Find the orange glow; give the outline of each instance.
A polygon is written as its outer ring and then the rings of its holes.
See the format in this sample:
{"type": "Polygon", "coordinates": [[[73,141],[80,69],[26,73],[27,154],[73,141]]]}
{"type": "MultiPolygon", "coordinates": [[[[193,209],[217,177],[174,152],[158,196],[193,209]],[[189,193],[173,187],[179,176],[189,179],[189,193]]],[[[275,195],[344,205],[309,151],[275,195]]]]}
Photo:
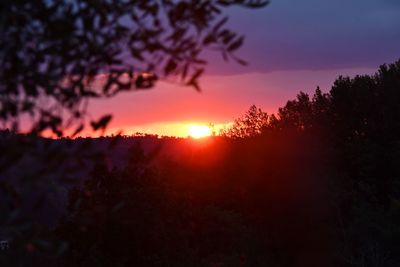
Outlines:
{"type": "Polygon", "coordinates": [[[211,136],[212,132],[212,131],[210,128],[210,127],[203,125],[191,125],[188,130],[189,132],[189,136],[196,139],[211,136]]]}
{"type": "MultiPolygon", "coordinates": [[[[95,137],[102,136],[119,135],[119,134],[128,136],[142,134],[152,134],[160,136],[166,136],[182,138],[188,137],[197,139],[213,135],[213,131],[217,136],[221,129],[232,126],[231,122],[216,123],[209,127],[210,123],[202,121],[183,121],[161,122],[147,124],[131,125],[124,125],[121,123],[112,121],[110,126],[104,133],[100,131],[95,133],[88,127],[85,130],[78,134],[78,137],[95,137]],[[121,127],[115,126],[116,125],[122,125],[121,127]]],[[[66,135],[69,137],[71,133],[67,131],[66,135]]]]}

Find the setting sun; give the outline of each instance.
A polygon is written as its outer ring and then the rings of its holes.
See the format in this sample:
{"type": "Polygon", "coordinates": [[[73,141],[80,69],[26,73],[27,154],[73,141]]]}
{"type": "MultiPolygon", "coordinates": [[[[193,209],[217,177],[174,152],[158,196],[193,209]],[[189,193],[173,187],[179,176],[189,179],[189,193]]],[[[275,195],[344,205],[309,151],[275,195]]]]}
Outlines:
{"type": "Polygon", "coordinates": [[[189,136],[196,139],[206,137],[211,136],[212,132],[212,131],[210,128],[210,127],[203,125],[193,125],[189,127],[189,136]]]}

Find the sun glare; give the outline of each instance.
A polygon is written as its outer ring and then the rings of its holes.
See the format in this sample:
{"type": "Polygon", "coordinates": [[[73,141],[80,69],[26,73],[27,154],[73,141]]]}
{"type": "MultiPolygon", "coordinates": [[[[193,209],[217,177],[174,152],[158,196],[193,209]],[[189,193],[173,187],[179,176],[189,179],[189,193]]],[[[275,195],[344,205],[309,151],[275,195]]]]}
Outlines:
{"type": "Polygon", "coordinates": [[[212,132],[212,131],[210,128],[210,127],[203,125],[193,125],[189,127],[189,136],[196,139],[206,137],[211,136],[212,132]]]}

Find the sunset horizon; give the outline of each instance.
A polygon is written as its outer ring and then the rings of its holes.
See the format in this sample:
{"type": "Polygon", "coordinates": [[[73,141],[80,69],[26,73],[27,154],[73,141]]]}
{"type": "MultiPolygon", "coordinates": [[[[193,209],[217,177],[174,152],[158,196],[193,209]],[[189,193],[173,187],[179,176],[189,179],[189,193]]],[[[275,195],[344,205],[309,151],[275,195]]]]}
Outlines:
{"type": "Polygon", "coordinates": [[[6,0],[0,4],[0,266],[122,267],[400,267],[400,0],[17,0],[6,0]]]}
{"type": "MultiPolygon", "coordinates": [[[[271,115],[277,113],[279,108],[285,105],[287,101],[295,98],[300,91],[312,94],[318,86],[325,93],[329,92],[336,78],[340,76],[372,75],[376,72],[378,65],[374,68],[361,68],[326,70],[308,70],[262,73],[256,73],[224,75],[204,75],[203,84],[211,84],[211,86],[204,86],[203,91],[199,93],[191,89],[176,85],[160,82],[159,87],[153,91],[126,93],[109,100],[96,100],[91,103],[91,110],[94,116],[99,116],[104,109],[114,105],[113,119],[103,135],[111,135],[116,134],[133,135],[137,133],[150,134],[165,136],[189,137],[188,127],[192,124],[205,125],[213,124],[217,134],[222,129],[230,126],[239,117],[244,114],[251,105],[255,105],[271,115]],[[224,103],[216,99],[221,99],[220,94],[228,90],[237,93],[236,98],[225,97],[224,103]],[[243,90],[245,84],[255,92],[264,92],[266,97],[253,96],[249,95],[249,91],[243,90]],[[135,112],[144,112],[144,116],[135,117],[135,112]],[[137,107],[128,105],[128,101],[140,105],[137,107]],[[233,80],[227,84],[222,82],[228,78],[233,80]],[[151,103],[151,109],[141,103],[151,103]],[[286,76],[292,77],[291,81],[287,81],[286,76]],[[181,101],[192,102],[191,106],[181,101]],[[121,102],[126,103],[127,107],[121,106],[121,102]],[[282,94],[282,90],[288,91],[282,94]]],[[[89,129],[87,133],[83,132],[79,136],[88,137],[92,136],[89,129]]]]}

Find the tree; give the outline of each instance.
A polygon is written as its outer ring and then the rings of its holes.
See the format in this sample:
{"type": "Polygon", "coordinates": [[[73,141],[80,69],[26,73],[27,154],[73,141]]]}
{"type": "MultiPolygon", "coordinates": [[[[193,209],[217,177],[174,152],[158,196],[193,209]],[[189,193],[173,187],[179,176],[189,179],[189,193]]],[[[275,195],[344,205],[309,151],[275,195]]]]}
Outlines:
{"type": "MultiPolygon", "coordinates": [[[[312,210],[315,202],[322,213],[322,217],[329,215],[322,221],[317,221],[317,225],[326,229],[330,236],[324,237],[333,249],[334,259],[338,266],[399,266],[400,214],[399,160],[400,150],[400,105],[400,60],[392,64],[381,66],[376,74],[351,77],[340,77],[336,80],[328,93],[322,93],[318,87],[313,96],[300,92],[295,99],[288,101],[284,107],[280,108],[277,115],[271,115],[261,138],[247,140],[234,144],[238,147],[230,153],[229,163],[237,177],[245,177],[246,182],[240,179],[237,187],[242,189],[246,183],[256,184],[251,191],[251,195],[257,195],[258,188],[269,188],[254,182],[257,178],[266,183],[275,179],[294,188],[301,188],[311,180],[310,186],[301,190],[310,196],[315,188],[323,197],[307,206],[303,203],[297,207],[312,210]],[[257,166],[257,162],[263,169],[255,171],[251,168],[243,171],[240,166],[257,166]],[[254,155],[262,160],[253,159],[254,155]]],[[[241,117],[235,125],[238,135],[242,134],[238,125],[243,125],[241,117]]],[[[272,203],[279,203],[279,210],[283,209],[283,201],[268,201],[272,203]]],[[[314,230],[299,231],[308,235],[315,234],[314,230]]],[[[291,219],[284,219],[281,224],[288,222],[293,225],[291,219]]],[[[272,186],[274,192],[268,192],[273,194],[277,192],[277,188],[272,186]]],[[[244,198],[240,196],[240,203],[245,202],[244,198]]],[[[279,240],[285,235],[279,234],[279,240]]],[[[264,190],[261,195],[267,195],[264,190]]],[[[294,217],[291,212],[290,218],[294,217]]]]}
{"type": "MultiPolygon", "coordinates": [[[[207,62],[202,59],[201,53],[206,49],[218,49],[226,59],[232,59],[245,64],[233,54],[243,44],[243,37],[226,27],[227,18],[222,11],[230,6],[257,8],[267,5],[268,0],[221,0],[217,1],[203,0],[198,1],[144,0],[39,0],[35,1],[21,0],[0,2],[0,130],[11,130],[0,134],[0,213],[6,216],[0,223],[1,230],[11,239],[20,237],[25,233],[34,233],[36,222],[34,218],[28,216],[22,211],[31,210],[35,215],[43,204],[54,204],[53,198],[60,199],[67,187],[78,182],[76,172],[89,169],[88,160],[101,158],[95,150],[89,149],[90,141],[80,141],[73,144],[71,140],[47,140],[33,137],[47,132],[54,136],[77,135],[90,123],[92,130],[104,130],[113,117],[111,113],[94,120],[88,112],[88,105],[91,99],[112,97],[122,91],[132,91],[153,88],[158,79],[173,79],[200,91],[199,79],[207,62]],[[35,136],[18,136],[15,132],[31,133],[35,136]]],[[[15,242],[12,248],[24,250],[25,245],[31,245],[36,237],[24,236],[19,246],[15,242]]]]}
{"type": "MultiPolygon", "coordinates": [[[[87,105],[90,99],[111,97],[122,91],[152,88],[158,78],[173,78],[200,91],[198,80],[204,70],[204,66],[207,62],[201,58],[201,52],[207,48],[214,48],[220,51],[226,59],[231,58],[242,64],[246,63],[234,56],[234,52],[242,45],[243,38],[225,26],[228,18],[223,16],[223,9],[233,5],[251,8],[258,8],[267,5],[268,0],[175,1],[167,0],[123,0],[94,1],[88,0],[56,0],[52,1],[42,0],[34,1],[21,0],[3,2],[0,6],[0,59],[2,63],[0,67],[0,122],[3,128],[8,128],[19,131],[22,117],[26,125],[29,120],[31,126],[22,130],[37,134],[49,131],[58,136],[64,135],[65,129],[71,129],[71,134],[76,135],[84,128],[87,120],[87,105]]],[[[104,129],[111,119],[111,115],[107,115],[97,120],[90,120],[93,130],[104,129]]]]}
{"type": "Polygon", "coordinates": [[[226,136],[233,138],[240,138],[253,137],[258,135],[262,133],[263,129],[265,129],[268,125],[268,114],[255,106],[256,105],[252,105],[246,113],[245,115],[235,120],[232,126],[227,129],[221,131],[221,135],[226,136]]]}

